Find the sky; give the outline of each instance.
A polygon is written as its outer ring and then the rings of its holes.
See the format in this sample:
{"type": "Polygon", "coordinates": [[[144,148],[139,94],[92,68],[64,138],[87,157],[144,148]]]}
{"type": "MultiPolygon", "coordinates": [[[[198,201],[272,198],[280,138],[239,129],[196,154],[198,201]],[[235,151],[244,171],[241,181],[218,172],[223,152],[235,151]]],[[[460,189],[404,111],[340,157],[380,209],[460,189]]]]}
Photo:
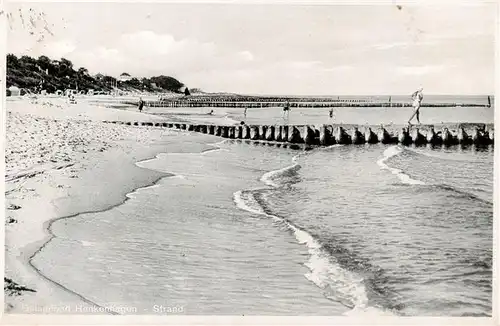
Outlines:
{"type": "Polygon", "coordinates": [[[117,76],[124,72],[138,78],[159,75],[173,76],[191,88],[196,87],[209,92],[232,92],[249,94],[320,95],[341,95],[410,94],[421,86],[427,94],[494,94],[494,69],[495,55],[496,9],[493,4],[427,5],[356,5],[222,4],[110,2],[106,3],[9,3],[7,52],[22,55],[38,56],[46,55],[52,59],[68,58],[77,67],[86,67],[91,74],[101,73],[117,76]]]}

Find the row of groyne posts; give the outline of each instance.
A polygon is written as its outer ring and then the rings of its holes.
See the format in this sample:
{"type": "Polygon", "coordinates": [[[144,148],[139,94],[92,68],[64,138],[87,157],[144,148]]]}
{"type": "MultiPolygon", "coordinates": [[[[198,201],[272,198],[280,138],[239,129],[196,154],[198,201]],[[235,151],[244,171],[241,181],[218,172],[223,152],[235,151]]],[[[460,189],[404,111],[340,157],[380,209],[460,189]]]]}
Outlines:
{"type": "Polygon", "coordinates": [[[293,144],[300,144],[326,146],[337,144],[358,144],[373,143],[393,144],[397,143],[405,145],[413,144],[418,145],[430,144],[437,145],[453,145],[464,144],[487,145],[494,143],[494,133],[493,124],[468,123],[412,126],[364,126],[341,124],[343,125],[329,125],[325,124],[320,126],[304,125],[232,125],[194,124],[163,122],[139,122],[105,121],[105,123],[122,124],[133,126],[146,126],[163,127],[196,132],[232,139],[259,140],[273,142],[285,142],[293,144]]]}
{"type": "MultiPolygon", "coordinates": [[[[229,108],[256,108],[279,107],[285,107],[287,104],[272,102],[247,102],[225,101],[146,101],[146,106],[151,107],[206,107],[229,108]]],[[[306,108],[318,108],[341,107],[409,107],[413,104],[402,102],[371,102],[349,101],[335,101],[329,102],[323,101],[319,102],[299,102],[289,103],[288,107],[297,108],[301,107],[306,108]]],[[[459,106],[472,107],[490,107],[490,105],[473,103],[466,104],[458,103],[423,103],[421,107],[455,107],[459,106]]],[[[122,104],[137,106],[138,103],[134,101],[118,101],[122,104]]]]}

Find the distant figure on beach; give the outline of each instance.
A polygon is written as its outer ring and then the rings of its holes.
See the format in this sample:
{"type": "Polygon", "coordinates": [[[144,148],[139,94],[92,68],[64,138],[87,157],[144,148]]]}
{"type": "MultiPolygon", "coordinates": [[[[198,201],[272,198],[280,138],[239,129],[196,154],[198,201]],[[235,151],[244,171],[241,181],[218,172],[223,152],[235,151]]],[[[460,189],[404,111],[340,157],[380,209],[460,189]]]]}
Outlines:
{"type": "Polygon", "coordinates": [[[332,107],[329,111],[329,117],[332,118],[333,118],[333,109],[332,107]]]}
{"type": "Polygon", "coordinates": [[[138,108],[139,112],[142,112],[143,108],[145,104],[145,103],[142,98],[143,97],[140,97],[138,105],[138,108]]]}
{"type": "Polygon", "coordinates": [[[76,104],[76,100],[74,94],[73,95],[70,91],[70,93],[68,93],[68,103],[71,104],[76,104]]]}
{"type": "Polygon", "coordinates": [[[420,124],[419,116],[420,112],[419,112],[422,100],[423,100],[423,92],[422,94],[423,88],[420,88],[412,94],[414,112],[408,121],[408,124],[411,125],[411,121],[416,115],[417,122],[420,124]]]}
{"type": "Polygon", "coordinates": [[[285,118],[285,115],[286,113],[288,118],[289,116],[289,114],[291,110],[290,109],[290,105],[288,101],[285,104],[285,105],[283,109],[283,114],[285,118]]]}
{"type": "Polygon", "coordinates": [[[212,115],[213,115],[214,111],[215,110],[212,110],[207,114],[212,115]]]}
{"type": "Polygon", "coordinates": [[[247,115],[247,111],[248,107],[245,107],[244,112],[244,117],[248,116],[247,115]]]}

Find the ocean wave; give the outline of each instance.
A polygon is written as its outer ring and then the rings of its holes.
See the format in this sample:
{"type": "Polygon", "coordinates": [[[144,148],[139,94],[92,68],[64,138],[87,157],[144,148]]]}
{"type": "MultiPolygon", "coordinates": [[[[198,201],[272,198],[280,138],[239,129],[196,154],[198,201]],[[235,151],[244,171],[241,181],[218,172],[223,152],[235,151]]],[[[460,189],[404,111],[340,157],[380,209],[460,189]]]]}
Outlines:
{"type": "Polygon", "coordinates": [[[233,199],[237,207],[243,210],[256,214],[263,215],[267,215],[262,208],[258,203],[252,193],[252,191],[238,191],[233,194],[233,199]]]}
{"type": "Polygon", "coordinates": [[[211,146],[217,147],[229,141],[229,139],[224,139],[215,143],[209,143],[206,145],[211,146]]]}
{"type": "Polygon", "coordinates": [[[463,157],[459,157],[457,156],[457,152],[456,150],[451,153],[447,152],[438,151],[434,151],[430,152],[423,149],[417,149],[409,147],[404,148],[413,153],[435,159],[451,161],[458,162],[474,162],[478,161],[469,156],[463,157]]]}
{"type": "Polygon", "coordinates": [[[343,144],[334,144],[332,145],[331,145],[324,147],[319,148],[320,151],[327,151],[334,148],[346,146],[343,144]]]}
{"type": "Polygon", "coordinates": [[[295,164],[289,166],[281,169],[268,172],[263,175],[260,180],[266,184],[266,185],[274,187],[278,187],[280,186],[279,182],[275,182],[275,180],[280,179],[286,178],[287,177],[291,177],[297,173],[297,172],[301,167],[299,164],[295,163],[295,164]]]}
{"type": "MultiPolygon", "coordinates": [[[[424,185],[447,191],[453,192],[456,195],[469,199],[480,201],[487,204],[492,204],[493,202],[485,197],[488,193],[482,188],[478,188],[468,187],[468,189],[462,189],[446,184],[434,183],[436,182],[428,183],[424,183],[423,181],[411,178],[408,174],[404,173],[402,170],[390,167],[386,163],[387,160],[401,153],[406,150],[410,151],[414,155],[421,155],[429,157],[443,159],[436,155],[426,153],[408,148],[404,149],[396,145],[390,147],[385,150],[382,158],[377,161],[377,164],[383,169],[389,170],[394,174],[398,176],[403,183],[413,185],[424,185]],[[479,195],[478,193],[483,194],[483,192],[485,196],[479,195]],[[476,193],[470,192],[470,190],[477,192],[476,193]]],[[[455,160],[450,158],[447,160],[455,160]]]]}
{"type": "Polygon", "coordinates": [[[377,164],[383,169],[389,170],[392,174],[396,175],[400,179],[402,183],[413,185],[425,185],[425,183],[419,180],[413,179],[409,175],[405,174],[402,170],[390,167],[386,163],[387,160],[403,152],[403,150],[399,145],[395,145],[386,149],[383,154],[383,157],[377,161],[377,164]]]}
{"type": "Polygon", "coordinates": [[[237,207],[243,210],[271,218],[275,222],[284,225],[293,233],[299,244],[305,245],[310,256],[308,261],[304,265],[311,271],[303,275],[307,279],[312,282],[321,289],[326,297],[331,300],[339,302],[353,310],[347,313],[349,315],[353,314],[370,313],[378,315],[392,315],[390,312],[369,306],[368,298],[363,277],[344,269],[324,250],[322,246],[312,235],[285,219],[271,214],[266,213],[264,208],[258,201],[255,195],[262,190],[247,190],[234,192],[233,198],[237,207]]]}
{"type": "MultiPolygon", "coordinates": [[[[476,200],[486,204],[490,204],[493,205],[493,201],[491,199],[491,201],[476,194],[445,184],[436,184],[432,186],[442,190],[449,191],[461,197],[468,199],[476,200]]],[[[480,190],[483,191],[484,193],[484,190],[480,190]]]]}
{"type": "MultiPolygon", "coordinates": [[[[310,272],[304,274],[305,278],[312,282],[322,290],[324,295],[330,300],[339,302],[353,310],[347,314],[361,314],[371,313],[377,315],[392,315],[392,313],[374,307],[370,307],[366,288],[363,277],[341,267],[334,257],[330,255],[316,239],[311,234],[290,222],[286,219],[269,213],[264,204],[258,200],[264,201],[265,196],[262,196],[262,191],[269,191],[265,189],[255,189],[238,191],[233,194],[233,198],[237,207],[248,212],[268,217],[277,223],[283,225],[293,233],[298,243],[306,246],[309,254],[309,260],[303,264],[308,268],[310,272]]],[[[308,155],[305,153],[300,153],[292,158],[294,164],[281,169],[268,172],[261,177],[261,181],[271,187],[278,188],[280,185],[278,180],[295,175],[301,167],[297,162],[301,155],[308,155]]]]}
{"type": "Polygon", "coordinates": [[[292,162],[295,164],[288,166],[281,169],[270,171],[266,173],[262,176],[260,180],[267,185],[276,188],[282,184],[279,182],[275,182],[275,180],[282,180],[286,178],[290,178],[296,176],[299,169],[300,171],[301,166],[298,162],[299,158],[308,154],[307,152],[303,152],[296,155],[292,157],[292,162]]]}
{"type": "Polygon", "coordinates": [[[223,148],[216,147],[212,148],[203,150],[200,154],[205,154],[218,151],[230,151],[228,150],[223,148]]]}
{"type": "Polygon", "coordinates": [[[289,225],[299,243],[307,246],[310,258],[304,265],[311,271],[304,276],[325,292],[325,296],[331,300],[339,302],[346,306],[351,308],[368,306],[368,299],[363,278],[340,267],[340,264],[334,262],[334,257],[327,254],[317,240],[311,235],[305,231],[289,223],[289,225]]]}

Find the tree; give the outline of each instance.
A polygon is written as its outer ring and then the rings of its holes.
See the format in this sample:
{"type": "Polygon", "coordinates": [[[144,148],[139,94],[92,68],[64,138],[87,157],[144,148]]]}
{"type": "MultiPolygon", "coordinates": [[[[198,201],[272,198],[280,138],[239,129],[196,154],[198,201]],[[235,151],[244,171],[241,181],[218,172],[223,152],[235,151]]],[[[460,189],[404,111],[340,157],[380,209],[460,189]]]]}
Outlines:
{"type": "Polygon", "coordinates": [[[172,77],[168,76],[166,76],[160,75],[162,76],[153,77],[149,80],[154,83],[159,87],[163,89],[178,92],[180,88],[184,86],[184,84],[180,82],[176,79],[172,77]]]}
{"type": "Polygon", "coordinates": [[[61,63],[58,65],[57,72],[57,76],[63,78],[67,76],[68,76],[69,69],[68,68],[65,64],[61,63]]]}
{"type": "Polygon", "coordinates": [[[184,91],[185,96],[187,96],[191,95],[189,90],[187,86],[184,91]]]}
{"type": "Polygon", "coordinates": [[[149,89],[150,87],[151,89],[151,80],[147,78],[142,78],[142,80],[141,81],[144,86],[149,89]]]}
{"type": "Polygon", "coordinates": [[[65,65],[68,69],[73,69],[73,64],[70,60],[63,58],[61,58],[60,63],[65,65]]]}
{"type": "Polygon", "coordinates": [[[14,68],[19,68],[19,62],[17,57],[13,54],[7,54],[7,67],[14,68]]]}
{"type": "Polygon", "coordinates": [[[46,71],[47,69],[52,70],[53,66],[51,60],[46,56],[43,55],[39,57],[37,61],[38,66],[43,70],[46,71]]]}
{"type": "Polygon", "coordinates": [[[72,76],[76,73],[75,72],[73,69],[73,63],[70,61],[64,58],[60,58],[62,59],[59,61],[58,69],[58,73],[59,77],[72,76]]]}
{"type": "Polygon", "coordinates": [[[55,93],[57,89],[57,87],[52,84],[46,84],[45,83],[44,88],[48,93],[55,93]]]}
{"type": "Polygon", "coordinates": [[[131,79],[123,83],[126,85],[138,88],[139,87],[142,85],[141,81],[139,79],[135,78],[131,78],[131,79]]]}
{"type": "Polygon", "coordinates": [[[79,76],[88,76],[89,74],[87,69],[83,67],[82,67],[77,70],[79,71],[77,71],[79,76]]]}
{"type": "MultiPolygon", "coordinates": [[[[116,78],[99,74],[91,76],[85,67],[80,67],[75,72],[73,64],[70,60],[63,58],[59,60],[52,60],[46,56],[41,56],[37,58],[26,56],[18,57],[13,54],[7,54],[6,59],[7,66],[6,73],[6,79],[7,87],[14,86],[33,90],[42,87],[49,92],[53,92],[78,85],[78,88],[84,90],[92,89],[97,90],[110,90],[116,83],[116,78]]],[[[165,76],[158,76],[150,78],[131,78],[130,80],[120,83],[119,87],[131,87],[150,91],[165,90],[173,91],[179,93],[183,90],[186,95],[191,93],[188,89],[181,89],[185,85],[173,77],[165,76]]]]}
{"type": "Polygon", "coordinates": [[[31,66],[34,67],[37,63],[37,62],[34,58],[24,55],[19,60],[20,63],[27,66],[31,66]]]}
{"type": "Polygon", "coordinates": [[[113,88],[116,83],[117,79],[111,76],[104,76],[103,79],[103,81],[106,87],[109,88],[113,88]]]}

